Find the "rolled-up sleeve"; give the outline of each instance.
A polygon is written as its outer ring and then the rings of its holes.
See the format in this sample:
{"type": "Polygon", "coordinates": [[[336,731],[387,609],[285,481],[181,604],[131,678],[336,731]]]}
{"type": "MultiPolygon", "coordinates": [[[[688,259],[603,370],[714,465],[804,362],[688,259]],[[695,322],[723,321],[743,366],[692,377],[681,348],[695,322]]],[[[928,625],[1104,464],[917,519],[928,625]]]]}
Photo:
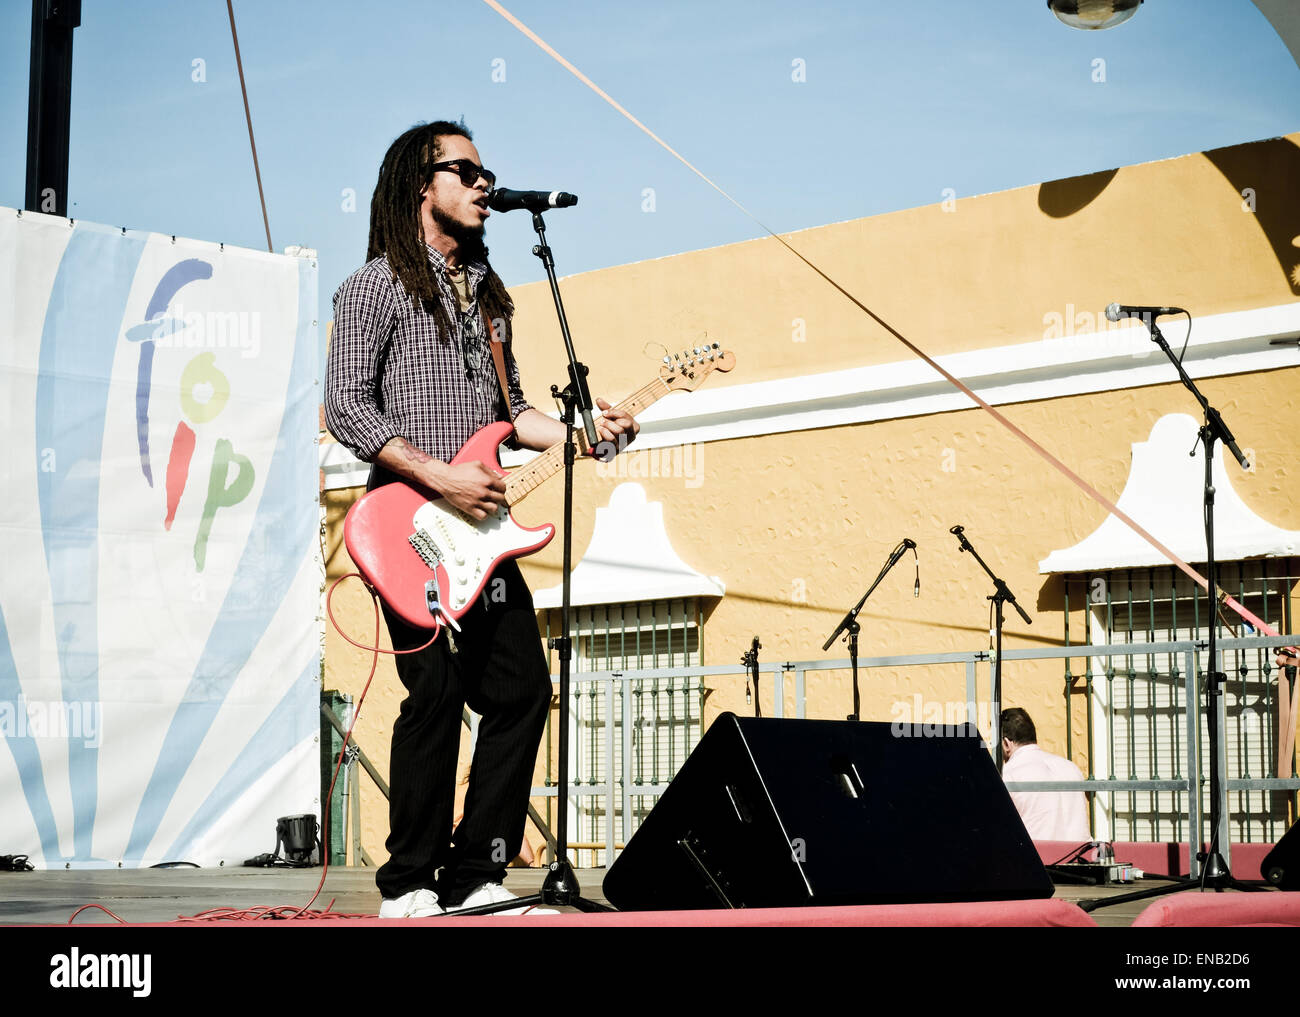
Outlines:
{"type": "Polygon", "coordinates": [[[350,449],[363,461],[373,462],[383,447],[397,434],[381,410],[378,393],[380,364],[397,316],[396,293],[381,269],[375,272],[373,263],[344,281],[333,297],[334,323],[327,358],[324,399],[326,425],[337,440],[350,449]]]}

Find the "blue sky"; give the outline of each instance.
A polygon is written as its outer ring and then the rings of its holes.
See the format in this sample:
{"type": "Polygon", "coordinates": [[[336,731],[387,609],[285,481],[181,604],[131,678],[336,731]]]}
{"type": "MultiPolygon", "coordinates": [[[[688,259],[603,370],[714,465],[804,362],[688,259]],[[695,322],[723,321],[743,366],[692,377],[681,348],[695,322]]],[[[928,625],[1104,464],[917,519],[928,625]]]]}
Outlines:
{"type": "MultiPolygon", "coordinates": [[[[637,3],[512,1],[504,5],[774,229],[788,231],[941,201],[946,189],[968,196],[1300,130],[1300,69],[1251,0],[1148,0],[1131,22],[1106,32],[1080,32],[1058,23],[1041,0],[791,2],[768,0],[637,3]],[[803,61],[806,80],[794,81],[795,61],[803,61]]],[[[486,163],[507,187],[572,190],[581,204],[547,217],[561,275],[747,239],[762,231],[479,0],[373,0],[369,5],[318,0],[236,0],[234,5],[274,244],[300,243],[319,249],[322,325],[333,289],[364,259],[370,191],[386,144],[416,121],[465,116],[486,163]]],[[[265,241],[224,0],[83,0],[82,26],[75,35],[69,213],[78,218],[264,249],[265,241]]],[[[0,202],[23,203],[31,4],[26,0],[0,0],[0,202]]],[[[528,215],[518,212],[489,221],[493,261],[509,285],[541,279],[528,215]]]]}

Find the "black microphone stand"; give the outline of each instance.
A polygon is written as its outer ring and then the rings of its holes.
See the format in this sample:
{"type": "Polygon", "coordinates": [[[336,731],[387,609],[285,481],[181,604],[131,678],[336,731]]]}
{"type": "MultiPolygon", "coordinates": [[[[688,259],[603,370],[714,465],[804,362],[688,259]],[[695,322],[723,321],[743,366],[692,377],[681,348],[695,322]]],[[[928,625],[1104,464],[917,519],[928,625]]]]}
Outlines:
{"type": "Polygon", "coordinates": [[[1002,637],[1004,620],[1003,605],[1007,602],[1011,603],[1026,624],[1032,624],[1032,620],[1018,603],[1004,580],[996,576],[980,556],[964,533],[964,527],[959,525],[951,527],[949,532],[958,537],[961,552],[970,552],[994,583],[995,593],[987,598],[995,605],[995,657],[992,679],[991,702],[991,720],[995,767],[1000,774],[1003,767],[1000,726],[1002,677],[1002,637]]]}
{"type": "Polygon", "coordinates": [[[848,631],[847,639],[852,669],[853,710],[846,718],[851,721],[860,720],[860,699],[858,661],[858,639],[860,628],[857,617],[869,596],[902,557],[908,549],[915,549],[915,542],[905,538],[893,551],[875,581],[853,608],[848,612],[822,646],[823,652],[827,651],[842,632],[848,631]]]}
{"type": "Polygon", "coordinates": [[[585,912],[614,911],[611,907],[581,896],[580,888],[568,857],[567,824],[568,796],[569,713],[572,641],[570,637],[573,495],[575,421],[578,409],[582,411],[589,448],[596,449],[598,438],[592,418],[592,402],[586,383],[587,367],[577,360],[561,299],[552,254],[545,237],[545,225],[540,212],[533,211],[533,225],[540,242],[531,249],[545,266],[568,357],[570,383],[562,391],[552,384],[551,397],[563,400],[566,431],[564,460],[565,488],[563,527],[561,635],[550,639],[549,646],[557,651],[560,664],[558,772],[558,803],[556,831],[556,857],[551,863],[540,892],[510,901],[454,911],[457,916],[482,914],[540,905],[573,907],[585,912]]]}
{"type": "MultiPolygon", "coordinates": [[[[1205,422],[1197,433],[1204,452],[1204,476],[1203,507],[1207,552],[1207,573],[1208,597],[1213,606],[1209,630],[1207,651],[1209,664],[1205,674],[1206,717],[1210,760],[1210,811],[1211,835],[1209,851],[1196,851],[1197,860],[1203,862],[1200,877],[1173,881],[1167,885],[1099,900],[1079,902],[1082,910],[1091,911],[1103,907],[1195,888],[1204,891],[1207,886],[1218,892],[1228,888],[1249,891],[1262,890],[1262,883],[1236,880],[1219,848],[1222,813],[1221,800],[1225,777],[1220,765],[1219,703],[1226,675],[1218,670],[1217,637],[1219,601],[1214,543],[1214,517],[1215,489],[1213,483],[1214,444],[1222,440],[1244,470],[1250,466],[1219,413],[1199,390],[1160,332],[1154,315],[1141,317],[1148,326],[1152,340],[1172,362],[1181,381],[1201,406],[1205,422]]],[[[1193,834],[1199,847],[1201,834],[1199,828],[1193,834]]],[[[1199,777],[1196,773],[1196,793],[1200,794],[1199,777]]]]}
{"type": "MultiPolygon", "coordinates": [[[[759,698],[759,680],[758,651],[761,647],[758,636],[754,636],[750,650],[742,654],[741,663],[752,677],[755,717],[761,718],[761,704],[759,698]]],[[[747,688],[749,679],[747,676],[747,688]]]]}

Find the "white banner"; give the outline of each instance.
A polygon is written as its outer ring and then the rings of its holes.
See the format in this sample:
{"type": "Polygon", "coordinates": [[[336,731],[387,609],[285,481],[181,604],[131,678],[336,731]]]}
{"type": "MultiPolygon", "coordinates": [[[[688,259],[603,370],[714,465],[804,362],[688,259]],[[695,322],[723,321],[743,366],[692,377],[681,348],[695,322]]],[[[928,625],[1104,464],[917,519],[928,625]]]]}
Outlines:
{"type": "Polygon", "coordinates": [[[236,863],[274,848],[277,816],[319,811],[318,512],[317,270],[313,261],[0,209],[0,406],[6,440],[0,482],[0,854],[27,854],[37,867],[236,863]]]}

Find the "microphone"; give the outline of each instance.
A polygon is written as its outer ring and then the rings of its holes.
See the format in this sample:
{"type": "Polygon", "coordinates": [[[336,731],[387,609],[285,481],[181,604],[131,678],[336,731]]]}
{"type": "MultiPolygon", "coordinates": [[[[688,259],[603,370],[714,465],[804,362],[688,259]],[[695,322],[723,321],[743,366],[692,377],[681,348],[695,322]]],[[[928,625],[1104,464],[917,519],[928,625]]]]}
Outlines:
{"type": "Polygon", "coordinates": [[[1105,317],[1112,322],[1117,322],[1124,317],[1136,317],[1148,319],[1173,314],[1185,313],[1184,309],[1175,307],[1166,307],[1123,305],[1116,303],[1111,303],[1105,310],[1105,317]]]}
{"type": "Polygon", "coordinates": [[[960,525],[956,525],[951,527],[949,531],[952,534],[960,536],[964,531],[964,527],[960,525]]]}
{"type": "Polygon", "coordinates": [[[904,543],[911,546],[914,556],[914,561],[916,569],[916,575],[914,587],[914,598],[919,598],[920,591],[919,568],[919,557],[917,551],[917,543],[908,539],[904,543]]]}
{"type": "Polygon", "coordinates": [[[546,192],[538,191],[521,191],[495,187],[489,198],[489,208],[499,212],[505,212],[518,209],[526,209],[536,213],[551,208],[560,208],[574,206],[578,200],[576,195],[559,191],[546,192]]]}

